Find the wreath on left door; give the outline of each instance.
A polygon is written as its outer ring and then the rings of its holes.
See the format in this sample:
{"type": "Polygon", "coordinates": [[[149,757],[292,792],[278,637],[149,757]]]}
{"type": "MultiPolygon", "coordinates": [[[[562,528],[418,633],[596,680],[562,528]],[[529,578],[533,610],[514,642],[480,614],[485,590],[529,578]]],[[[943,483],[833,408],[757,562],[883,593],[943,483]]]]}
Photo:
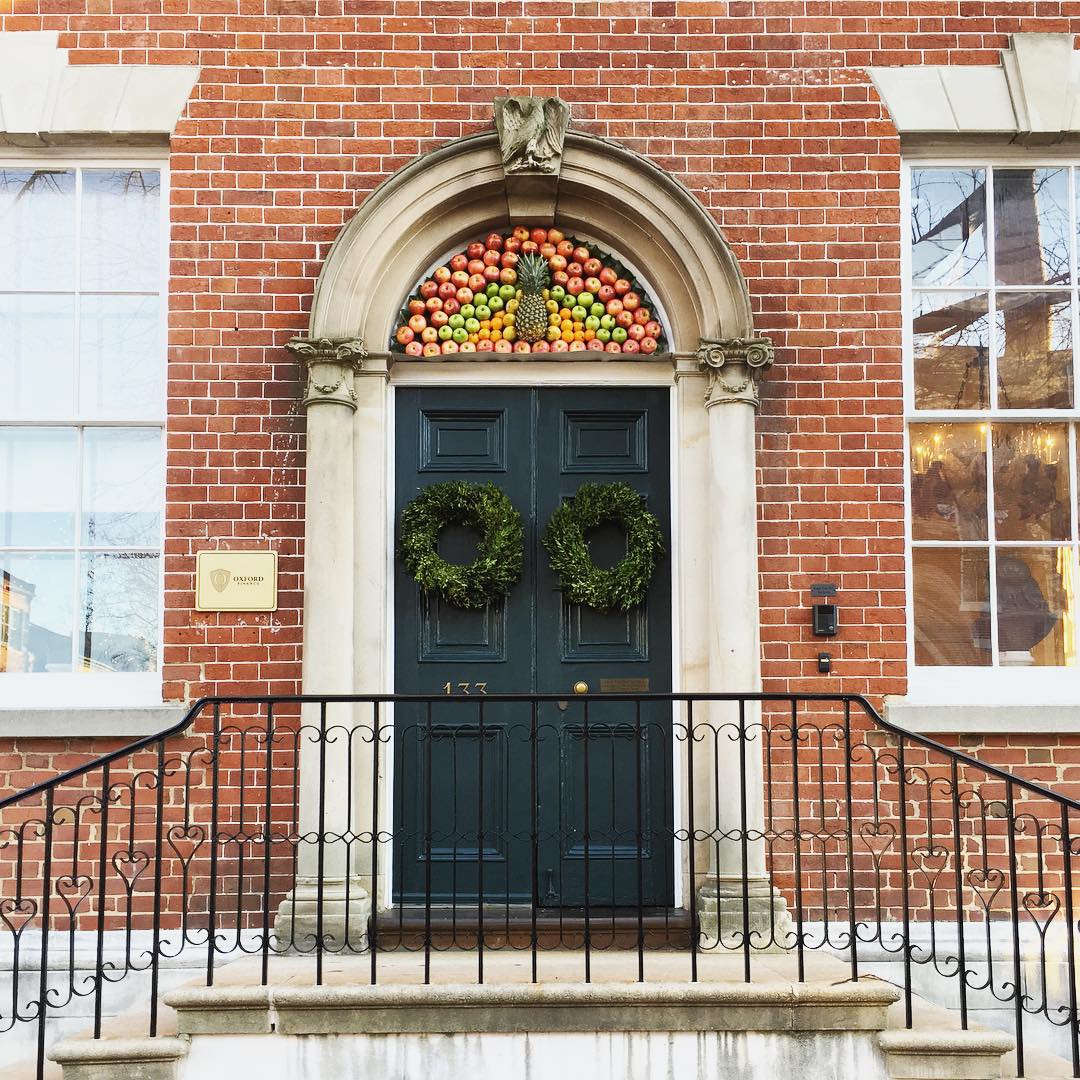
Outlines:
{"type": "Polygon", "coordinates": [[[449,481],[428,486],[402,510],[400,518],[400,554],[405,570],[416,580],[424,594],[433,595],[459,608],[479,609],[503,597],[522,577],[524,552],[524,531],[520,515],[504,492],[493,483],[480,484],[461,481],[449,481]],[[480,534],[477,557],[470,565],[449,564],[437,551],[439,533],[452,524],[474,529],[480,534]]]}

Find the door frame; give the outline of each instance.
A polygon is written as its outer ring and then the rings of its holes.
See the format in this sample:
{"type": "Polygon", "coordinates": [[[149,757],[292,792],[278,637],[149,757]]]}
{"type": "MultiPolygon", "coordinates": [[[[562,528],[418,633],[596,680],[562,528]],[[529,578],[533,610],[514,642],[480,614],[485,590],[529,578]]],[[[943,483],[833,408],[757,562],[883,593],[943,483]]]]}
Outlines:
{"type": "MultiPolygon", "coordinates": [[[[685,625],[687,599],[701,589],[683,591],[683,540],[694,523],[683,520],[686,507],[696,505],[683,497],[682,487],[697,486],[698,470],[708,468],[704,437],[695,440],[697,449],[686,445],[683,438],[685,424],[699,417],[704,434],[703,375],[697,368],[670,362],[499,363],[487,362],[398,362],[386,372],[383,441],[385,469],[381,499],[385,516],[384,627],[381,686],[394,693],[395,624],[396,492],[395,443],[398,387],[455,387],[485,389],[576,387],[594,389],[612,385],[668,390],[669,405],[669,477],[671,513],[668,562],[671,588],[670,638],[672,691],[697,690],[693,670],[707,669],[707,656],[698,657],[683,647],[696,639],[685,625]]],[[[672,819],[676,830],[685,826],[682,743],[673,739],[672,819]]],[[[685,906],[689,891],[685,853],[673,838],[673,865],[677,868],[673,888],[674,908],[685,906]]],[[[388,851],[376,901],[379,909],[393,906],[393,853],[388,851]]],[[[394,779],[392,754],[387,766],[380,818],[392,826],[394,779]]],[[[706,507],[691,515],[703,525],[706,507]]],[[[361,479],[358,492],[363,506],[364,485],[361,479]]],[[[392,707],[387,710],[386,723],[392,722],[392,707]]]]}

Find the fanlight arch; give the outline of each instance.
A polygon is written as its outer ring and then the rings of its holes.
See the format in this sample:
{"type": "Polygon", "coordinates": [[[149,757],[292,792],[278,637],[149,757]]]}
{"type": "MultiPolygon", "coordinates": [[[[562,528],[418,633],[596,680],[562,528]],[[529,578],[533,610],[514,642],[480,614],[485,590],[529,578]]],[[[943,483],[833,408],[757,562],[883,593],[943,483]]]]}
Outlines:
{"type": "MultiPolygon", "coordinates": [[[[363,338],[370,351],[382,351],[391,334],[403,299],[421,276],[446,253],[488,230],[505,229],[510,219],[505,175],[495,131],[458,139],[411,162],[376,189],[334,241],[319,276],[310,321],[311,338],[363,338]]],[[[746,284],[733,253],[713,219],[689,191],[666,172],[626,148],[594,136],[571,132],[566,137],[554,216],[562,228],[576,230],[625,255],[647,279],[668,321],[668,341],[673,352],[693,352],[702,338],[751,338],[752,317],[746,284]]]]}

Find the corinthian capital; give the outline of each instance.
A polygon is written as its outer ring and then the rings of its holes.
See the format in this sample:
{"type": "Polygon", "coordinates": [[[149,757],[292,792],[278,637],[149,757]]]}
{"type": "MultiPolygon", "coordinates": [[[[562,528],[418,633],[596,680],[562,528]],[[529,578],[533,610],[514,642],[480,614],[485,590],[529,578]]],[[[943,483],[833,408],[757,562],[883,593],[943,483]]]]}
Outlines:
{"type": "Polygon", "coordinates": [[[697,354],[699,367],[709,375],[709,381],[706,396],[706,408],[717,404],[744,403],[757,407],[760,401],[758,387],[763,374],[774,362],[774,347],[768,338],[701,339],[697,354]]]}
{"type": "Polygon", "coordinates": [[[307,368],[307,382],[303,404],[309,407],[315,403],[338,404],[356,410],[356,397],[353,385],[353,376],[361,367],[367,352],[362,339],[295,338],[287,343],[286,348],[304,362],[307,368]]]}

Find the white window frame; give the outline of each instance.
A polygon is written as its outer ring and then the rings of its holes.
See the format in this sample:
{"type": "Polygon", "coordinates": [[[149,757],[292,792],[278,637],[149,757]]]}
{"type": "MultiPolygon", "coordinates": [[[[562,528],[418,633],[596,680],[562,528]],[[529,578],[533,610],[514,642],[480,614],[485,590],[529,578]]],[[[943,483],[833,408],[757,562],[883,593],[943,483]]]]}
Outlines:
{"type": "MultiPolygon", "coordinates": [[[[1066,422],[1069,431],[1071,539],[1052,546],[1068,546],[1072,554],[1073,580],[1079,582],[1080,536],[1078,525],[1077,428],[1080,421],[1080,310],[1077,220],[1070,222],[1071,318],[1072,322],[1074,407],[1070,409],[1014,410],[992,409],[916,410],[912,302],[914,295],[909,237],[911,213],[911,175],[913,169],[1056,168],[1074,166],[1068,173],[1075,215],[1080,220],[1080,150],[1045,150],[1035,154],[1022,148],[988,151],[974,148],[969,154],[905,151],[900,175],[903,420],[904,514],[908,702],[915,704],[1074,704],[1080,700],[1080,627],[1074,627],[1074,665],[1066,667],[918,666],[915,660],[915,639],[912,514],[909,464],[911,423],[1066,422]]],[[[984,289],[991,297],[996,289],[993,271],[994,206],[988,196],[987,217],[987,254],[988,282],[984,289]]],[[[991,317],[989,378],[992,395],[996,379],[995,320],[991,317]]],[[[992,514],[992,445],[987,435],[988,515],[992,514]]],[[[991,572],[988,597],[991,612],[996,611],[996,579],[991,572]]],[[[963,541],[963,547],[988,548],[1002,541],[963,541]]],[[[958,541],[920,542],[920,546],[957,547],[958,541]]],[[[996,654],[996,617],[992,621],[992,654],[996,654]]],[[[966,291],[982,291],[982,287],[969,286],[966,291]]],[[[1011,546],[1033,546],[1017,541],[1011,546]]]]}
{"type": "MultiPolygon", "coordinates": [[[[159,428],[162,440],[163,473],[167,473],[168,325],[170,220],[169,149],[139,148],[138,152],[118,157],[114,149],[107,152],[88,149],[76,155],[38,150],[21,151],[5,147],[0,159],[0,168],[21,169],[40,167],[72,169],[152,169],[160,173],[159,211],[161,216],[159,319],[160,361],[164,388],[159,414],[134,420],[86,419],[75,416],[45,419],[0,416],[0,427],[75,429],[81,453],[83,431],[90,428],[159,428]]],[[[159,555],[157,668],[151,672],[0,672],[0,708],[101,707],[136,707],[162,704],[165,607],[164,600],[165,571],[166,499],[167,483],[163,478],[161,544],[157,550],[159,555]]]]}

